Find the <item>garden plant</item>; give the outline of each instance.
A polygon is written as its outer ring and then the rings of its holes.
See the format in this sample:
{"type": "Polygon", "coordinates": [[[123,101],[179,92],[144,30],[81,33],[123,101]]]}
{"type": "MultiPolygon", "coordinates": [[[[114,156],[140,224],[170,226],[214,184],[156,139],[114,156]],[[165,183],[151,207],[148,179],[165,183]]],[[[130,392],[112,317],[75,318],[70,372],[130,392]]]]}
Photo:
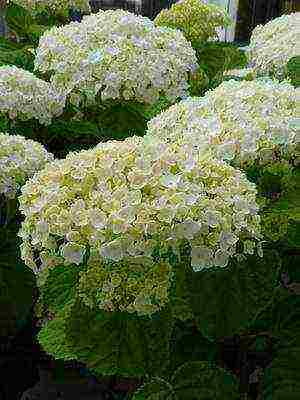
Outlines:
{"type": "Polygon", "coordinates": [[[273,347],[271,364],[262,360],[261,392],[264,400],[299,399],[300,328],[299,277],[300,197],[299,153],[299,39],[300,13],[287,14],[254,29],[248,50],[244,52],[235,45],[219,41],[215,28],[228,26],[232,21],[224,9],[198,0],[184,0],[161,12],[154,20],[119,9],[92,13],[87,1],[37,1],[14,0],[7,3],[6,20],[18,40],[0,38],[0,335],[14,336],[20,320],[32,307],[34,286],[38,287],[38,300],[34,306],[40,325],[38,340],[44,350],[55,360],[82,362],[95,377],[115,376],[120,379],[136,379],[136,384],[127,394],[129,400],[164,400],[239,399],[249,388],[234,372],[219,362],[218,346],[227,336],[250,337],[246,345],[265,355],[269,342],[273,347]],[[86,14],[78,20],[71,20],[71,8],[86,14]],[[290,281],[282,283],[283,273],[290,281]]]}

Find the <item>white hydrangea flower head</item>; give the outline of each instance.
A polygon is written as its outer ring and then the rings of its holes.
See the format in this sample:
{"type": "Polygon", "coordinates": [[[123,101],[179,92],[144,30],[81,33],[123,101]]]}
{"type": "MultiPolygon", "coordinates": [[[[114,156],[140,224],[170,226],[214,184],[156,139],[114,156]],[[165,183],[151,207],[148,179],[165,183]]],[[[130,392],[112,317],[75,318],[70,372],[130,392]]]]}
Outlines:
{"type": "MultiPolygon", "coordinates": [[[[226,267],[230,258],[238,255],[244,241],[248,240],[256,248],[261,238],[255,185],[249,182],[241,171],[207,155],[203,156],[189,144],[174,143],[168,144],[153,137],[131,137],[121,142],[111,141],[100,144],[93,149],[70,154],[63,160],[56,160],[27,182],[19,199],[21,211],[25,217],[19,235],[23,240],[21,251],[23,260],[37,274],[45,265],[44,260],[51,257],[51,264],[54,258],[62,265],[76,264],[80,267],[84,261],[92,271],[86,273],[104,279],[113,271],[119,271],[133,277],[140,271],[138,282],[145,280],[146,272],[163,266],[164,284],[160,289],[165,296],[167,282],[172,274],[167,260],[160,257],[157,261],[155,254],[166,254],[171,251],[180,258],[180,247],[184,241],[188,242],[192,250],[192,267],[196,271],[215,266],[226,267]],[[37,255],[43,253],[43,261],[37,255]]],[[[111,302],[114,298],[102,293],[98,300],[111,302]]],[[[132,310],[141,305],[135,296],[136,303],[125,304],[132,310]]],[[[92,302],[84,289],[85,302],[92,302]]],[[[84,275],[83,280],[95,280],[84,275]]],[[[104,307],[112,307],[111,303],[105,303],[104,307]]],[[[143,295],[146,288],[141,288],[143,295]]]]}
{"type": "Polygon", "coordinates": [[[71,8],[88,13],[92,11],[88,0],[29,0],[10,0],[10,3],[13,3],[22,7],[33,14],[46,10],[51,10],[54,14],[58,12],[63,10],[67,10],[71,8]]]}
{"type": "Polygon", "coordinates": [[[257,25],[252,32],[250,39],[250,43],[246,51],[249,67],[253,68],[258,76],[269,75],[282,79],[286,77],[286,66],[289,60],[294,57],[300,55],[300,12],[296,12],[287,15],[283,15],[268,22],[264,25],[257,25]]]}
{"type": "Polygon", "coordinates": [[[233,166],[246,168],[255,162],[262,165],[271,163],[286,156],[299,158],[299,105],[299,91],[286,81],[280,82],[274,81],[269,78],[260,78],[250,81],[237,81],[233,79],[224,82],[216,88],[207,92],[204,97],[190,97],[172,106],[152,119],[148,123],[147,135],[154,136],[169,142],[178,141],[191,143],[198,150],[211,152],[214,157],[230,162],[233,166]]]}
{"type": "Polygon", "coordinates": [[[234,23],[225,9],[215,4],[209,4],[201,0],[182,0],[175,3],[168,9],[161,10],[154,20],[155,26],[167,26],[172,28],[181,30],[187,39],[191,42],[199,41],[218,40],[218,35],[217,30],[222,27],[226,27],[234,23]]]}
{"type": "Polygon", "coordinates": [[[8,114],[11,119],[18,118],[25,120],[35,118],[45,125],[49,125],[53,117],[61,115],[65,106],[66,96],[58,92],[48,83],[38,78],[32,73],[15,66],[0,66],[0,113],[8,114]]]}
{"type": "Polygon", "coordinates": [[[0,133],[0,195],[7,199],[15,198],[20,188],[28,178],[30,178],[37,172],[44,168],[46,164],[52,162],[54,159],[53,155],[47,151],[42,145],[34,141],[18,135],[11,135],[3,133],[0,133]]]}
{"type": "Polygon", "coordinates": [[[103,11],[83,17],[82,22],[73,22],[62,27],[54,27],[45,32],[40,39],[35,58],[35,69],[44,73],[53,72],[50,79],[56,89],[69,94],[74,90],[80,93],[89,92],[94,97],[100,92],[102,100],[121,98],[127,100],[135,100],[151,104],[158,100],[161,90],[171,100],[185,96],[188,91],[188,73],[194,71],[198,68],[196,53],[180,31],[172,29],[155,27],[152,21],[146,17],[138,16],[120,9],[103,11]]]}

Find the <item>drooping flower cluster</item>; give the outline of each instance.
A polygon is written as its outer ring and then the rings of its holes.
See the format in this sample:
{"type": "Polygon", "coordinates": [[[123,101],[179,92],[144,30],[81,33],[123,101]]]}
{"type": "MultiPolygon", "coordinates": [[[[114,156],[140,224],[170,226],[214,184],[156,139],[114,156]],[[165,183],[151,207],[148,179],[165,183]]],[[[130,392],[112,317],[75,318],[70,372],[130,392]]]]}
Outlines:
{"type": "Polygon", "coordinates": [[[18,118],[24,120],[35,118],[45,125],[50,125],[52,117],[61,115],[65,105],[66,98],[64,94],[60,94],[48,83],[38,78],[32,73],[15,66],[2,66],[0,69],[0,113],[7,113],[11,119],[18,118]]]}
{"type": "Polygon", "coordinates": [[[54,14],[58,12],[63,10],[67,10],[71,8],[88,13],[92,11],[88,0],[10,0],[10,2],[20,6],[24,8],[33,14],[46,10],[51,10],[54,14]]]}
{"type": "Polygon", "coordinates": [[[264,25],[257,25],[252,32],[250,40],[250,44],[246,50],[249,66],[253,68],[259,76],[266,75],[270,75],[280,79],[286,77],[286,66],[289,60],[294,57],[300,55],[300,12],[296,12],[288,15],[283,15],[268,22],[264,25]]]}
{"type": "Polygon", "coordinates": [[[166,26],[171,28],[180,29],[183,33],[186,39],[193,43],[195,42],[218,39],[217,28],[229,26],[232,22],[231,18],[224,9],[214,4],[207,4],[200,0],[183,0],[173,4],[170,9],[164,9],[158,14],[154,20],[155,26],[166,26]]]}
{"type": "Polygon", "coordinates": [[[122,142],[114,141],[99,144],[95,149],[69,154],[65,160],[56,160],[35,176],[22,188],[22,194],[19,198],[21,212],[26,216],[19,234],[22,238],[21,252],[23,260],[36,273],[56,265],[88,265],[88,270],[83,272],[80,287],[81,296],[87,304],[92,305],[96,300],[93,293],[98,296],[99,308],[110,309],[120,303],[128,310],[138,310],[150,306],[149,289],[157,302],[165,298],[172,274],[168,260],[162,256],[170,251],[179,256],[179,247],[185,239],[190,244],[192,265],[195,271],[216,266],[225,267],[231,257],[241,257],[245,254],[252,254],[256,249],[260,255],[260,219],[256,202],[256,188],[241,171],[233,168],[222,161],[203,156],[190,145],[168,144],[154,138],[131,137],[122,142]],[[112,273],[116,282],[106,281],[112,273]],[[133,298],[129,295],[131,288],[134,293],[133,298]],[[120,282],[126,285],[119,288],[120,282]]]}
{"type": "Polygon", "coordinates": [[[54,159],[53,155],[47,151],[42,145],[34,141],[18,135],[11,135],[0,133],[0,195],[3,195],[7,199],[14,198],[23,184],[37,172],[41,170],[48,163],[53,161],[54,159]]]}
{"type": "Polygon", "coordinates": [[[191,143],[200,150],[212,152],[213,156],[230,162],[233,166],[246,168],[255,162],[260,165],[269,164],[279,159],[299,157],[297,146],[299,142],[299,118],[297,118],[297,90],[286,81],[279,83],[268,78],[249,81],[237,81],[233,79],[224,82],[215,89],[207,92],[204,97],[189,98],[174,105],[149,121],[147,134],[158,137],[169,142],[178,141],[191,143]]]}
{"type": "Polygon", "coordinates": [[[75,88],[94,97],[100,91],[102,100],[121,97],[127,100],[136,100],[147,103],[154,103],[162,90],[168,98],[172,100],[186,95],[188,88],[188,72],[196,70],[198,66],[195,52],[180,31],[167,28],[156,28],[150,19],[122,10],[101,10],[96,14],[84,16],[81,22],[73,22],[62,27],[53,27],[41,37],[36,53],[35,64],[35,69],[44,72],[55,71],[50,79],[54,86],[60,90],[69,93],[75,88]]]}

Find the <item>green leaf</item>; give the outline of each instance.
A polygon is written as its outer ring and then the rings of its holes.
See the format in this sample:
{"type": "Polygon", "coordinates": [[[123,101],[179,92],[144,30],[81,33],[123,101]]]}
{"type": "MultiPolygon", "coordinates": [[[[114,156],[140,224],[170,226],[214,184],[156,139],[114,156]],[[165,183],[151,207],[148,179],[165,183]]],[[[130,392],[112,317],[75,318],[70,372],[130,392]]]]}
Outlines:
{"type": "Polygon", "coordinates": [[[217,344],[215,342],[211,342],[202,336],[200,332],[196,332],[190,329],[189,332],[187,332],[181,337],[176,338],[177,334],[178,326],[173,334],[171,352],[170,361],[170,365],[169,369],[171,373],[182,364],[189,361],[208,361],[213,362],[217,358],[218,348],[217,344]]]}
{"type": "Polygon", "coordinates": [[[189,319],[193,319],[194,317],[192,310],[188,293],[187,279],[186,275],[187,273],[185,268],[183,264],[178,264],[174,269],[175,277],[174,282],[174,287],[172,290],[172,294],[170,297],[170,306],[172,310],[172,314],[174,319],[178,319],[182,321],[185,321],[189,319]]]}
{"type": "Polygon", "coordinates": [[[31,25],[35,23],[32,17],[29,12],[22,7],[15,4],[10,4],[6,11],[6,15],[5,18],[9,28],[13,31],[17,33],[18,36],[22,37],[26,37],[31,25]]]}
{"type": "Polygon", "coordinates": [[[206,73],[210,80],[216,79],[218,75],[222,75],[224,71],[236,68],[244,68],[247,64],[247,59],[245,54],[242,50],[238,49],[238,46],[230,43],[222,42],[207,42],[202,44],[195,49],[199,66],[206,73]]]}
{"type": "Polygon", "coordinates": [[[32,72],[34,68],[34,55],[28,50],[33,48],[27,45],[14,43],[7,40],[1,37],[0,38],[0,65],[16,65],[16,66],[32,72]]]}
{"type": "Polygon", "coordinates": [[[169,361],[169,341],[172,331],[173,321],[167,308],[151,319],[139,317],[123,312],[106,312],[102,310],[91,310],[78,301],[73,307],[72,315],[67,324],[66,332],[68,340],[80,361],[86,363],[88,367],[98,374],[109,375],[118,375],[128,377],[141,377],[148,373],[161,374],[169,361]]]}
{"type": "Polygon", "coordinates": [[[263,384],[263,400],[295,400],[299,399],[300,393],[300,371],[299,367],[300,363],[300,346],[296,347],[291,347],[281,350],[273,360],[271,365],[264,371],[263,384]]]}
{"type": "Polygon", "coordinates": [[[77,358],[71,347],[67,341],[65,326],[66,322],[65,321],[66,316],[63,312],[62,314],[50,321],[49,321],[43,326],[38,335],[37,338],[44,351],[56,359],[71,360],[76,360],[77,358]]]}
{"type": "Polygon", "coordinates": [[[300,85],[300,56],[294,56],[296,57],[292,57],[287,64],[287,69],[288,73],[287,74],[289,78],[290,78],[292,83],[295,87],[299,87],[300,85]]]}
{"type": "Polygon", "coordinates": [[[41,299],[42,303],[48,307],[51,312],[56,313],[62,310],[75,296],[76,288],[76,284],[78,279],[79,271],[78,267],[75,264],[70,266],[57,266],[49,271],[45,284],[41,288],[41,299]]]}
{"type": "Polygon", "coordinates": [[[20,43],[18,43],[11,41],[6,38],[2,36],[0,36],[0,51],[11,51],[20,49],[25,46],[24,45],[20,43]]]}
{"type": "Polygon", "coordinates": [[[0,289],[0,336],[14,335],[18,327],[18,322],[26,318],[32,306],[34,295],[36,288],[35,277],[31,270],[25,265],[20,258],[19,249],[19,240],[16,235],[19,226],[13,224],[2,227],[0,225],[0,289]]]}
{"type": "Polygon", "coordinates": [[[282,215],[286,215],[290,219],[296,222],[300,222],[300,200],[299,202],[300,196],[300,168],[293,174],[294,179],[293,186],[290,190],[283,194],[279,200],[275,202],[273,206],[268,209],[268,212],[277,213],[282,215]]]}
{"type": "Polygon", "coordinates": [[[223,369],[206,362],[194,361],[190,361],[180,366],[173,375],[170,382],[156,377],[147,382],[134,393],[132,400],[209,400],[237,400],[240,398],[239,391],[239,385],[237,379],[231,374],[223,369]]]}
{"type": "Polygon", "coordinates": [[[213,341],[220,337],[227,336],[232,336],[240,330],[248,326],[250,320],[256,313],[258,308],[266,303],[273,294],[277,280],[280,263],[280,259],[276,251],[266,251],[263,259],[253,256],[248,256],[248,260],[238,264],[232,261],[231,265],[223,269],[216,268],[199,272],[192,272],[189,276],[189,290],[192,308],[195,315],[198,328],[203,336],[213,341]]]}
{"type": "Polygon", "coordinates": [[[27,34],[29,35],[31,39],[34,43],[38,44],[39,39],[49,28],[48,26],[36,24],[33,24],[29,26],[27,30],[27,34]]]}

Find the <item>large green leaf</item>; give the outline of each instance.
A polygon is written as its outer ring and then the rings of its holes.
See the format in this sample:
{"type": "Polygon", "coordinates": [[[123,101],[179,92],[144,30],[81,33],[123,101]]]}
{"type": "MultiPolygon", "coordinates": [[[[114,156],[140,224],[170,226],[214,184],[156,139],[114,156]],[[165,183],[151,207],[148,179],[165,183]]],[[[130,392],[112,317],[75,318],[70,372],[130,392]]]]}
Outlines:
{"type": "Polygon", "coordinates": [[[187,278],[186,276],[187,272],[185,267],[184,262],[174,266],[173,270],[175,274],[174,285],[171,290],[170,301],[170,306],[172,310],[172,314],[174,319],[178,319],[182,321],[185,321],[189,319],[193,319],[194,317],[192,310],[188,293],[187,278]]]}
{"type": "Polygon", "coordinates": [[[52,320],[48,321],[42,328],[39,333],[37,337],[40,344],[45,352],[52,356],[56,359],[71,360],[76,360],[77,358],[72,348],[69,344],[66,337],[66,323],[67,315],[66,309],[57,316],[57,317],[52,320]]]}
{"type": "Polygon", "coordinates": [[[170,361],[170,365],[169,369],[170,373],[184,363],[190,361],[208,361],[212,362],[216,360],[218,352],[218,345],[215,343],[210,341],[203,337],[199,331],[195,331],[195,329],[190,329],[190,332],[187,332],[181,337],[176,338],[177,334],[178,327],[175,328],[173,334],[170,361]]]}
{"type": "Polygon", "coordinates": [[[50,269],[45,283],[40,289],[41,293],[41,299],[42,303],[48,307],[51,312],[56,313],[63,309],[67,303],[69,303],[75,296],[76,290],[76,286],[78,278],[79,271],[78,266],[75,265],[67,266],[57,266],[53,269],[50,269]]]}
{"type": "Polygon", "coordinates": [[[296,57],[292,57],[287,64],[288,77],[290,78],[292,83],[295,87],[299,87],[300,85],[300,56],[294,56],[296,57]]]}
{"type": "Polygon", "coordinates": [[[66,333],[69,343],[81,362],[85,363],[94,373],[106,375],[118,375],[126,377],[141,377],[148,373],[162,375],[169,360],[169,341],[172,333],[173,321],[168,308],[152,317],[152,319],[139,317],[131,314],[119,312],[107,312],[100,310],[91,310],[78,301],[74,304],[71,317],[67,322],[66,333]]]}
{"type": "Polygon", "coordinates": [[[231,336],[248,326],[250,320],[256,313],[258,308],[266,303],[273,294],[277,280],[280,263],[280,259],[276,251],[266,251],[263,259],[253,256],[249,256],[247,260],[239,264],[232,262],[231,265],[223,269],[216,268],[199,272],[192,272],[189,276],[189,290],[192,308],[196,317],[197,325],[201,333],[207,338],[213,341],[220,337],[227,336],[231,336]]]}
{"type": "Polygon", "coordinates": [[[190,361],[180,366],[175,372],[169,382],[160,378],[156,377],[147,382],[134,393],[132,400],[237,400],[240,398],[239,391],[239,387],[237,379],[227,371],[223,369],[206,362],[194,361],[190,361]]]}
{"type": "Polygon", "coordinates": [[[298,400],[300,397],[300,346],[297,347],[291,347],[281,350],[268,368],[264,371],[263,386],[263,400],[298,400]]]}
{"type": "Polygon", "coordinates": [[[277,214],[286,215],[290,219],[296,222],[300,222],[300,200],[299,202],[300,196],[300,168],[297,168],[294,172],[293,176],[294,180],[293,181],[293,185],[291,189],[286,191],[278,201],[274,203],[274,205],[268,209],[268,212],[277,213],[277,214]]]}
{"type": "Polygon", "coordinates": [[[207,43],[202,43],[195,49],[199,66],[206,73],[210,80],[216,79],[218,75],[222,76],[224,71],[236,68],[242,68],[246,66],[247,60],[245,54],[242,50],[238,49],[238,46],[231,43],[221,42],[205,42],[207,43]]]}
{"type": "Polygon", "coordinates": [[[32,306],[34,298],[34,293],[36,289],[35,277],[31,270],[25,266],[20,258],[19,249],[19,240],[16,235],[18,226],[14,225],[8,225],[0,229],[0,336],[14,335],[20,325],[21,321],[25,320],[32,306]]]}

